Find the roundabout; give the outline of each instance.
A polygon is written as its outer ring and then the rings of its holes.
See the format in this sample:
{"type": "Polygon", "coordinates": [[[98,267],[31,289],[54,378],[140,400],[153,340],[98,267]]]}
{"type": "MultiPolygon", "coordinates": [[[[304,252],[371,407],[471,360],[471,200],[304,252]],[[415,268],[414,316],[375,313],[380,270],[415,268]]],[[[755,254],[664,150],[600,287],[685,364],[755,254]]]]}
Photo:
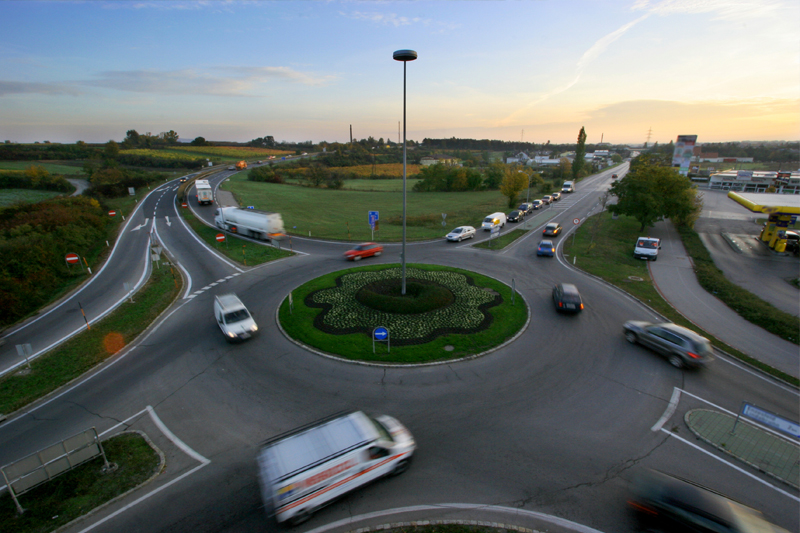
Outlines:
{"type": "Polygon", "coordinates": [[[387,364],[416,364],[448,362],[489,352],[504,344],[524,330],[529,320],[528,306],[519,293],[512,294],[511,287],[493,278],[466,270],[444,266],[415,264],[408,267],[406,295],[400,293],[401,270],[396,264],[354,268],[325,275],[310,281],[293,290],[282,303],[278,312],[278,321],[283,333],[296,342],[327,354],[354,361],[387,364]],[[374,328],[387,328],[390,342],[375,349],[371,336],[374,328]]]}

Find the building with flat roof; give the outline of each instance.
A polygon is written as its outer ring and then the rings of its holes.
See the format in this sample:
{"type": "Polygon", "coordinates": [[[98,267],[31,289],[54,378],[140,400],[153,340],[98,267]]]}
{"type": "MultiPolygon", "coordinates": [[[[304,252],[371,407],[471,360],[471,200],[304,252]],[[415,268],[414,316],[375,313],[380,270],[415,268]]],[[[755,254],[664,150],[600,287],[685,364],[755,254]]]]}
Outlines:
{"type": "Polygon", "coordinates": [[[759,171],[737,170],[728,170],[712,174],[708,180],[708,189],[739,191],[747,193],[766,193],[771,186],[775,188],[769,192],[774,192],[778,194],[800,194],[800,171],[759,171]]]}

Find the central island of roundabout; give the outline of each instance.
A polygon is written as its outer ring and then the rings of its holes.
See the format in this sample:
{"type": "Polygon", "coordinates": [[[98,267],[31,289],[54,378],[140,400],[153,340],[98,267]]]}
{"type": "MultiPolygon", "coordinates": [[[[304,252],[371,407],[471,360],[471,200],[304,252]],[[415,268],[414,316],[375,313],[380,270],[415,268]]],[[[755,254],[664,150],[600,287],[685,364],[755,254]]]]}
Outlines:
{"type": "Polygon", "coordinates": [[[429,264],[408,264],[406,270],[406,290],[403,296],[401,289],[402,268],[396,264],[357,267],[331,273],[312,280],[292,290],[283,301],[278,311],[278,322],[285,335],[297,343],[314,351],[346,360],[363,363],[404,365],[444,363],[483,355],[511,341],[525,329],[530,319],[528,306],[519,293],[513,293],[512,288],[496,279],[463,269],[429,264]],[[383,342],[373,340],[375,328],[386,328],[389,338],[383,342]]]}

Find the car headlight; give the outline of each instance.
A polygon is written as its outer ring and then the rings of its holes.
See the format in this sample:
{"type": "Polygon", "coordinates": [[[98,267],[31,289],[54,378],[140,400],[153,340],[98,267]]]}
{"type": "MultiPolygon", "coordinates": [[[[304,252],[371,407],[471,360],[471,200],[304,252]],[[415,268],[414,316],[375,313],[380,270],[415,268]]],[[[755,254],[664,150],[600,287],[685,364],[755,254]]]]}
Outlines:
{"type": "Polygon", "coordinates": [[[230,338],[234,338],[236,335],[232,332],[229,331],[227,334],[230,338]]]}
{"type": "Polygon", "coordinates": [[[255,324],[251,327],[251,332],[252,330],[254,332],[258,330],[257,324],[256,326],[255,324]]]}

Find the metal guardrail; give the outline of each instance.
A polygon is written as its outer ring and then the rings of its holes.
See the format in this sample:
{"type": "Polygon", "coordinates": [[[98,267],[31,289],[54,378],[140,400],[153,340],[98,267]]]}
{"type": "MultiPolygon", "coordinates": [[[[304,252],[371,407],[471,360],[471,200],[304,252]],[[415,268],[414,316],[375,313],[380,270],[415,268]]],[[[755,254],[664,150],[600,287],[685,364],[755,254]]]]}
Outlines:
{"type": "Polygon", "coordinates": [[[39,485],[48,481],[74,468],[79,465],[99,456],[103,457],[106,471],[110,467],[95,428],[93,427],[59,442],[1,468],[5,482],[20,514],[25,512],[18,500],[19,496],[39,485]]]}

